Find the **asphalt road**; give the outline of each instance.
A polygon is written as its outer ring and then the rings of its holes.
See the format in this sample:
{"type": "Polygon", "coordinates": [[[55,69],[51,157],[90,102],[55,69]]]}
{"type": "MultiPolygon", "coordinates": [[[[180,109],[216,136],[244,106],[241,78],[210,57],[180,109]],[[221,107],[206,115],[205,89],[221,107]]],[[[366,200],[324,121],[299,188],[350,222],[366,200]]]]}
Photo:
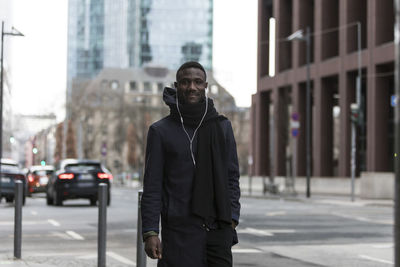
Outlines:
{"type": "MultiPolygon", "coordinates": [[[[345,200],[335,199],[323,199],[308,201],[289,201],[266,199],[242,198],[242,214],[238,230],[240,243],[233,248],[234,256],[234,266],[292,266],[296,267],[311,266],[322,266],[343,267],[347,266],[382,267],[393,265],[393,208],[389,206],[366,205],[362,202],[351,203],[345,200]]],[[[43,195],[35,195],[28,199],[23,209],[23,224],[22,257],[25,262],[50,266],[97,266],[97,230],[98,208],[89,205],[89,200],[65,200],[63,207],[47,206],[43,195]]],[[[135,266],[136,259],[137,213],[137,190],[130,188],[120,188],[114,187],[112,191],[112,202],[107,211],[107,266],[135,266]]],[[[13,257],[13,232],[14,206],[3,201],[0,205],[0,265],[13,257]]],[[[156,261],[148,259],[148,266],[156,266],[156,261]]]]}

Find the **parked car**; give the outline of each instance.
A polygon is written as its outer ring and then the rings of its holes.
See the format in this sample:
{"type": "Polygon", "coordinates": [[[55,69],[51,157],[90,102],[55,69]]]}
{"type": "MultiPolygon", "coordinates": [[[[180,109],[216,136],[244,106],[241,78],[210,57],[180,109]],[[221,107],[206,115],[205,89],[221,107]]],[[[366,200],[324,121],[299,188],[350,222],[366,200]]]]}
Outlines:
{"type": "Polygon", "coordinates": [[[96,205],[98,198],[98,190],[100,182],[108,184],[108,206],[110,203],[110,193],[113,176],[101,163],[100,161],[94,160],[67,159],[59,162],[55,167],[55,171],[51,177],[47,186],[46,193],[47,205],[51,205],[54,204],[58,206],[62,205],[64,200],[70,199],[83,198],[89,199],[91,205],[96,205]]]}
{"type": "Polygon", "coordinates": [[[25,175],[23,171],[19,167],[18,163],[10,159],[1,159],[0,162],[1,177],[0,190],[0,201],[4,197],[8,203],[14,202],[15,196],[15,180],[19,180],[23,182],[23,204],[25,204],[26,192],[27,192],[25,175]]]}
{"type": "Polygon", "coordinates": [[[46,192],[46,188],[49,180],[54,171],[54,166],[49,165],[45,166],[37,165],[35,165],[30,168],[29,169],[27,176],[27,184],[28,194],[30,197],[33,193],[46,192]]]}

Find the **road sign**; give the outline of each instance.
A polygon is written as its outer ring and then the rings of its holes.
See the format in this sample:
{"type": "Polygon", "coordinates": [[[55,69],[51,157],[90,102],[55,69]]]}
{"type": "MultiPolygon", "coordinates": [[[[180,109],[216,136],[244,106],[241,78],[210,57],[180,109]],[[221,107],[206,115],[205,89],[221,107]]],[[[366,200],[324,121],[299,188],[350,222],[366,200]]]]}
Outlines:
{"type": "Polygon", "coordinates": [[[106,156],[107,154],[107,144],[105,143],[103,143],[101,148],[101,152],[102,156],[106,156]]]}
{"type": "Polygon", "coordinates": [[[293,121],[299,121],[299,113],[295,112],[294,111],[291,115],[292,122],[293,121]]]}
{"type": "Polygon", "coordinates": [[[293,137],[297,137],[299,134],[300,123],[299,120],[299,113],[295,112],[294,111],[291,115],[291,119],[290,124],[291,132],[293,137]]]}
{"type": "Polygon", "coordinates": [[[300,128],[300,122],[298,121],[291,121],[290,126],[292,129],[296,129],[300,128]]]}

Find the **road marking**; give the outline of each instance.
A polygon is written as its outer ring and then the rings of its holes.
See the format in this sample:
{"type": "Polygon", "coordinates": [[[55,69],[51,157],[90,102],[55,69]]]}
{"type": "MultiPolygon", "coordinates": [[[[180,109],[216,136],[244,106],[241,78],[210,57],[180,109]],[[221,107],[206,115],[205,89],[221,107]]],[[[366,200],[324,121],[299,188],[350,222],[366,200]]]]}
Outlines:
{"type": "Polygon", "coordinates": [[[382,259],[372,257],[365,255],[357,255],[361,258],[372,261],[383,263],[389,264],[393,265],[394,263],[394,262],[382,259]]]}
{"type": "Polygon", "coordinates": [[[105,253],[107,254],[107,255],[122,263],[130,265],[132,265],[136,266],[136,263],[126,258],[111,251],[105,253]]]}
{"type": "Polygon", "coordinates": [[[84,237],[83,237],[77,233],[73,231],[66,231],[67,234],[73,238],[77,240],[84,240],[84,237]]]}
{"type": "Polygon", "coordinates": [[[252,228],[246,228],[242,229],[238,229],[237,232],[237,233],[241,233],[257,235],[266,236],[273,236],[273,234],[269,232],[265,231],[252,228]]]}
{"type": "Polygon", "coordinates": [[[263,229],[263,230],[252,228],[246,228],[242,229],[238,229],[237,231],[238,233],[251,234],[259,236],[274,236],[274,233],[293,233],[297,232],[293,229],[263,229]]]}
{"type": "Polygon", "coordinates": [[[257,249],[232,249],[232,253],[262,253],[262,251],[257,249]]]}
{"type": "Polygon", "coordinates": [[[285,215],[288,213],[284,211],[275,211],[277,212],[272,212],[266,213],[266,216],[272,216],[285,215]]]}
{"type": "Polygon", "coordinates": [[[67,233],[59,232],[52,232],[51,234],[54,236],[59,237],[66,240],[72,240],[72,237],[66,234],[67,233]]]}
{"type": "Polygon", "coordinates": [[[272,233],[294,233],[297,231],[293,229],[266,229],[268,230],[264,230],[272,233]]]}
{"type": "Polygon", "coordinates": [[[54,226],[59,227],[60,225],[60,223],[52,219],[48,219],[47,221],[54,226]]]}
{"type": "Polygon", "coordinates": [[[332,215],[334,215],[345,218],[352,219],[365,222],[369,222],[373,223],[389,225],[393,225],[393,220],[375,220],[364,217],[358,216],[353,216],[345,214],[333,212],[332,215]]]}
{"type": "Polygon", "coordinates": [[[38,213],[35,211],[31,211],[32,216],[33,215],[37,215],[38,213]]]}

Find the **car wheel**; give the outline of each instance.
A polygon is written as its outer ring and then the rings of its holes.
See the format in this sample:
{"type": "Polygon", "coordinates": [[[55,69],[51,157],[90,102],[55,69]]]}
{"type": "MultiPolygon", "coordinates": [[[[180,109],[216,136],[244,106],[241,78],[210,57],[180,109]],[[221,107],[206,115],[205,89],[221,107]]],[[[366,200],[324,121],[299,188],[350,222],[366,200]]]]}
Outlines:
{"type": "Polygon", "coordinates": [[[55,205],[58,206],[62,206],[63,202],[63,201],[60,194],[59,195],[59,191],[58,193],[56,189],[54,192],[55,192],[54,201],[55,201],[55,205]]]}
{"type": "Polygon", "coordinates": [[[8,203],[12,203],[14,201],[14,197],[6,197],[6,202],[8,203]]]}
{"type": "Polygon", "coordinates": [[[53,200],[47,192],[46,195],[46,201],[47,205],[52,205],[53,204],[53,200]]]}
{"type": "Polygon", "coordinates": [[[111,196],[110,192],[108,192],[107,201],[107,206],[110,206],[111,200],[111,196]]]}
{"type": "Polygon", "coordinates": [[[97,202],[97,197],[94,196],[89,199],[90,200],[90,204],[91,206],[95,206],[97,202]]]}
{"type": "Polygon", "coordinates": [[[25,205],[26,200],[26,196],[24,194],[23,198],[22,205],[25,205]]]}

